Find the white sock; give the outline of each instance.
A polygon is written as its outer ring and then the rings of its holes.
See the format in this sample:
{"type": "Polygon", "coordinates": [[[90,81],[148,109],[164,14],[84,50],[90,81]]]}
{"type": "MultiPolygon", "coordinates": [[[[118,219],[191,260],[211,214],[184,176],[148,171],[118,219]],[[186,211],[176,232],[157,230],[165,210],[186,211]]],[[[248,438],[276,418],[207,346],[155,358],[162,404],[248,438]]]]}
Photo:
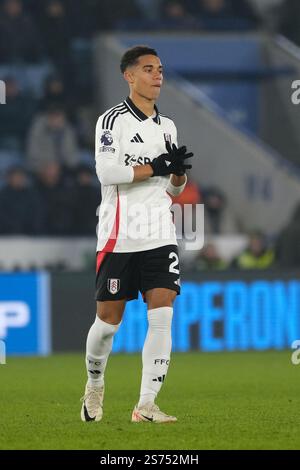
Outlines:
{"type": "Polygon", "coordinates": [[[114,334],[116,333],[120,325],[112,325],[102,321],[96,314],[96,318],[88,333],[86,347],[86,363],[88,378],[88,385],[100,387],[104,384],[104,374],[108,358],[112,348],[114,334]]]}
{"type": "Polygon", "coordinates": [[[143,365],[142,380],[140,394],[139,407],[148,402],[154,402],[157,395],[160,390],[167,373],[170,360],[171,348],[172,343],[171,338],[171,327],[173,312],[173,307],[162,307],[148,310],[148,318],[149,326],[143,349],[142,357],[143,365]]]}

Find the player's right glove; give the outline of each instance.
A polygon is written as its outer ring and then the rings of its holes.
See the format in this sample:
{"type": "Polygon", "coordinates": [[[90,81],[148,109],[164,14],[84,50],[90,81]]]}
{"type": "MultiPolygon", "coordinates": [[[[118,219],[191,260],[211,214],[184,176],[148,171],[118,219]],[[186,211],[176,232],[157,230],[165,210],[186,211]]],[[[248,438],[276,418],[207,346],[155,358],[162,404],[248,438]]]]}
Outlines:
{"type": "Polygon", "coordinates": [[[193,156],[193,153],[186,153],[187,150],[185,146],[178,148],[173,144],[173,149],[168,141],[166,147],[168,153],[159,155],[159,156],[152,160],[150,164],[153,170],[153,176],[166,176],[171,174],[182,175],[184,174],[186,170],[191,168],[192,166],[185,163],[185,160],[193,156]]]}
{"type": "Polygon", "coordinates": [[[190,152],[191,153],[186,153],[187,149],[186,150],[186,146],[179,147],[179,148],[174,144],[172,144],[172,148],[170,142],[166,141],[166,148],[169,154],[172,155],[175,160],[176,158],[177,164],[178,162],[177,168],[174,168],[173,174],[177,175],[178,176],[183,176],[185,173],[187,169],[191,169],[193,165],[187,164],[186,164],[185,160],[189,158],[193,157],[194,154],[190,152]]]}

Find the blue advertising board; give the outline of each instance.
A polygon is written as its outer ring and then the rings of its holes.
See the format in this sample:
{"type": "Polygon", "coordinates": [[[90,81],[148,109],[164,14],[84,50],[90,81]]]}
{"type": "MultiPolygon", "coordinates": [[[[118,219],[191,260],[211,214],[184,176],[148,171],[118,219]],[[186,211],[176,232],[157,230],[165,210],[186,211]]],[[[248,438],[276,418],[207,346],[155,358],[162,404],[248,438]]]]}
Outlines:
{"type": "MultiPolygon", "coordinates": [[[[214,280],[203,282],[183,282],[182,291],[175,301],[174,315],[172,329],[172,351],[187,351],[191,349],[199,349],[203,351],[264,350],[290,348],[293,341],[300,339],[300,281],[296,279],[283,280],[273,279],[249,280],[214,280]]],[[[115,338],[113,352],[134,352],[142,349],[147,329],[146,306],[141,299],[127,303],[125,317],[115,338]]]]}
{"type": "Polygon", "coordinates": [[[0,274],[0,341],[5,344],[6,354],[25,355],[45,355],[51,353],[51,337],[49,289],[49,275],[46,273],[9,273],[5,274],[0,274]]]}

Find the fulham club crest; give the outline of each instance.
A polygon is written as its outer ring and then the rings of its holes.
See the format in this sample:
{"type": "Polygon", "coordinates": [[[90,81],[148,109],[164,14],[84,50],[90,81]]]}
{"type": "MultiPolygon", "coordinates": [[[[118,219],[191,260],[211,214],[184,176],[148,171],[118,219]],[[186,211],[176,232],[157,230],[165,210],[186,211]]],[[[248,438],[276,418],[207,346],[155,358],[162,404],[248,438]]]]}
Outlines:
{"type": "Polygon", "coordinates": [[[112,294],[116,294],[120,289],[120,279],[108,279],[107,287],[108,291],[112,294]]]}

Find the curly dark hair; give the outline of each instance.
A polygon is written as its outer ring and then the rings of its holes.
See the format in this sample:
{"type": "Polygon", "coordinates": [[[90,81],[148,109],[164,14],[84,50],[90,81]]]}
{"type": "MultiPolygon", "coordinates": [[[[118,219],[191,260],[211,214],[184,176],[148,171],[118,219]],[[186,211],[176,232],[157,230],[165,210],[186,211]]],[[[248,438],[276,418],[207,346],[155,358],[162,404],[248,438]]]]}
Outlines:
{"type": "Polygon", "coordinates": [[[127,50],[124,54],[121,59],[120,66],[121,72],[124,73],[128,67],[136,64],[139,57],[143,56],[144,55],[151,55],[158,56],[156,50],[145,45],[137,45],[127,50]]]}

